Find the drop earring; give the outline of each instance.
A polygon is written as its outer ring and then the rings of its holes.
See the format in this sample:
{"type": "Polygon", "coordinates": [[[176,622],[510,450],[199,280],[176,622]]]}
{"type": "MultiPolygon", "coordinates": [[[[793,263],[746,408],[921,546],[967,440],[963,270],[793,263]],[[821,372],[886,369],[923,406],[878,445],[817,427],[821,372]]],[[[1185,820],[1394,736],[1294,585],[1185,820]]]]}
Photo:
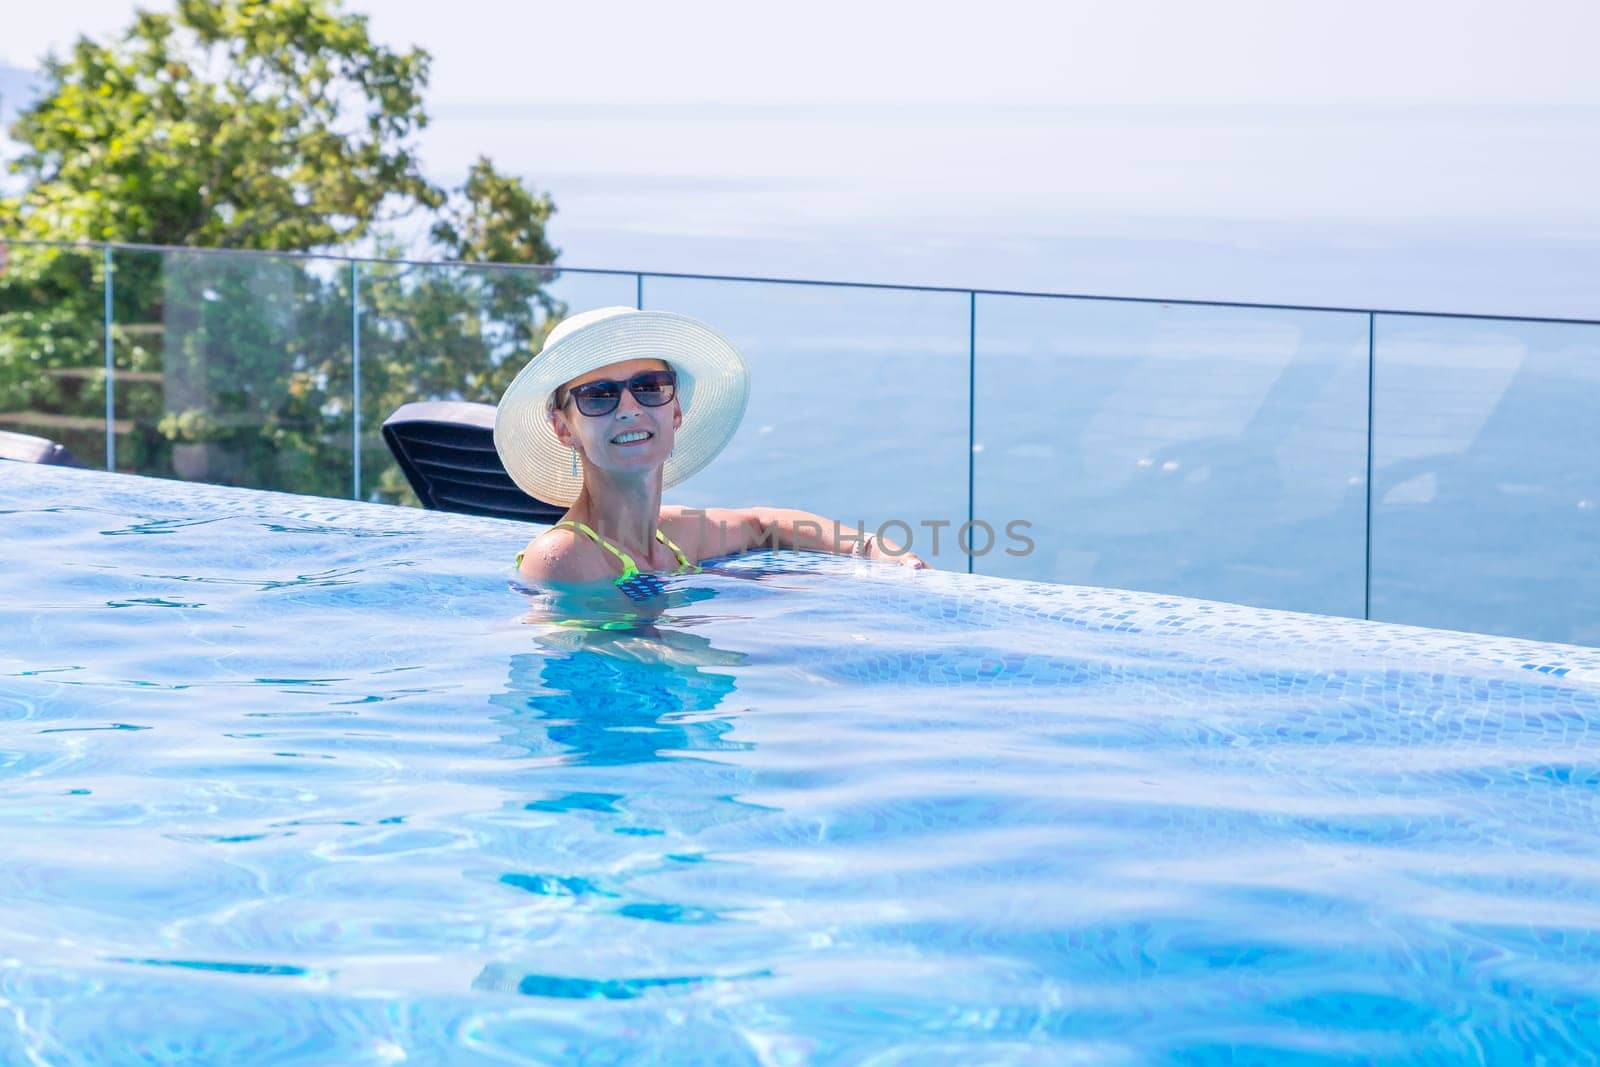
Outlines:
{"type": "Polygon", "coordinates": [[[572,475],[576,477],[579,473],[578,468],[578,459],[575,447],[572,450],[572,458],[571,471],[572,475]]]}

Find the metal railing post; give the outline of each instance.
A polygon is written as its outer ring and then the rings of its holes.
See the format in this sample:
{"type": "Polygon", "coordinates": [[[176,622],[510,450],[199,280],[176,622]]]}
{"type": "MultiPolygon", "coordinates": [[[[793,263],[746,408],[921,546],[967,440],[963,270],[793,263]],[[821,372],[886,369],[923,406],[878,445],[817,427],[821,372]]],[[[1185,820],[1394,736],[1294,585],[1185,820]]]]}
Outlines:
{"type": "Polygon", "coordinates": [[[359,263],[353,258],[350,262],[350,281],[352,313],[351,326],[352,330],[353,452],[353,481],[352,500],[361,500],[362,466],[361,443],[362,436],[361,415],[361,349],[360,324],[359,263]]]}
{"type": "Polygon", "coordinates": [[[1365,527],[1364,599],[1364,619],[1371,619],[1373,499],[1375,378],[1375,313],[1368,312],[1368,364],[1366,428],[1365,527]]]}
{"type": "Polygon", "coordinates": [[[105,388],[106,450],[106,469],[113,472],[116,468],[115,415],[115,384],[113,326],[114,312],[113,307],[114,269],[112,248],[108,243],[103,250],[104,335],[105,388]]]}
{"type": "MultiPolygon", "coordinates": [[[[976,454],[975,423],[975,380],[976,358],[975,330],[976,314],[976,291],[969,291],[969,366],[968,447],[967,451],[968,465],[967,520],[971,525],[975,520],[975,470],[976,454]]],[[[974,557],[969,551],[967,555],[967,573],[974,573],[974,557]]],[[[970,524],[968,530],[973,528],[970,524]]]]}

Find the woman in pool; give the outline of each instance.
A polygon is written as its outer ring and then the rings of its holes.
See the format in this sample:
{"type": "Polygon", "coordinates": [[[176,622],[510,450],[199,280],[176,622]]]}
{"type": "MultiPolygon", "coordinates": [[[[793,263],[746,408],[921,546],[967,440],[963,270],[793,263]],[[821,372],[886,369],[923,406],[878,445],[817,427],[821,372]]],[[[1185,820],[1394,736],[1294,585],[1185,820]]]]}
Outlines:
{"type": "Polygon", "coordinates": [[[763,547],[832,552],[923,567],[923,560],[894,544],[803,511],[767,507],[696,509],[661,504],[662,492],[703,469],[729,442],[743,415],[748,395],[748,371],[734,346],[704,323],[673,313],[611,306],[570,317],[553,329],[539,355],[520,371],[497,406],[495,444],[508,473],[522,489],[539,500],[569,507],[562,519],[532,541],[518,558],[521,577],[542,585],[581,586],[609,583],[633,600],[646,600],[662,592],[653,572],[692,572],[700,561],[763,547]]]}

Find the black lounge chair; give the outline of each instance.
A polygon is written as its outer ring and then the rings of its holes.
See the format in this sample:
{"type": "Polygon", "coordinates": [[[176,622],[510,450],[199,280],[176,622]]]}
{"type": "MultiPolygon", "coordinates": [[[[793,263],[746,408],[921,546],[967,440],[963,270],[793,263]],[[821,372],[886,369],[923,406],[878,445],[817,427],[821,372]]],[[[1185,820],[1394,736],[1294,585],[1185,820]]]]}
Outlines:
{"type": "Polygon", "coordinates": [[[494,405],[454,401],[406,403],[393,413],[381,426],[384,440],[423,506],[428,509],[545,523],[557,521],[566,509],[535,499],[521,490],[506,472],[495,449],[493,439],[494,405]]]}
{"type": "Polygon", "coordinates": [[[68,449],[62,445],[42,437],[10,431],[0,431],[0,460],[20,461],[25,463],[79,467],[81,465],[68,449]]]}

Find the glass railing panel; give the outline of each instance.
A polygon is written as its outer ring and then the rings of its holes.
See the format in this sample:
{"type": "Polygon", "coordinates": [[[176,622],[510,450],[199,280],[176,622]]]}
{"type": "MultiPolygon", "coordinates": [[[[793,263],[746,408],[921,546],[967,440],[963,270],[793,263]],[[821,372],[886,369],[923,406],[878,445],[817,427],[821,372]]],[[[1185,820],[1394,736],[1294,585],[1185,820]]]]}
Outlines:
{"type": "Polygon", "coordinates": [[[672,308],[708,320],[735,339],[752,363],[756,382],[746,423],[720,462],[668,496],[691,505],[776,502],[855,522],[906,521],[918,551],[950,569],[968,564],[952,534],[967,518],[968,455],[972,456],[976,518],[969,545],[995,538],[974,568],[984,573],[1162,591],[1337,614],[1393,621],[1600,645],[1600,344],[1600,325],[1397,315],[1377,315],[1371,543],[1366,538],[1367,315],[994,295],[977,297],[974,449],[969,454],[967,294],[683,278],[470,267],[439,267],[175,249],[113,252],[113,419],[106,419],[104,247],[6,243],[0,265],[0,426],[61,441],[87,466],[105,467],[110,443],[118,470],[298,492],[397,500],[407,495],[378,432],[384,417],[410,399],[471,399],[491,403],[560,315],[606,305],[672,308]],[[360,298],[362,399],[353,399],[353,290],[360,298]],[[357,407],[363,435],[360,490],[352,450],[357,407]]]}
{"type": "Polygon", "coordinates": [[[352,333],[348,263],[340,260],[208,251],[119,249],[114,252],[115,302],[113,332],[118,400],[132,426],[118,447],[117,469],[146,475],[325,496],[350,496],[353,446],[352,333]]]}
{"type": "Polygon", "coordinates": [[[643,307],[681,312],[706,321],[735,342],[751,367],[752,387],[745,419],[727,450],[707,469],[666,494],[667,501],[698,507],[768,505],[799,508],[852,525],[906,524],[885,529],[886,536],[905,542],[909,527],[911,548],[938,568],[966,570],[966,561],[954,547],[953,531],[967,519],[969,339],[967,294],[958,293],[645,277],[643,307]],[[933,533],[941,533],[939,552],[933,551],[933,533]]]}
{"type": "Polygon", "coordinates": [[[358,264],[361,336],[362,499],[416,505],[416,498],[382,439],[382,423],[405,403],[453,399],[495,405],[512,378],[538,348],[550,327],[564,316],[603,306],[635,305],[637,282],[635,274],[573,273],[547,268],[512,268],[372,262],[358,264]]]}
{"type": "Polygon", "coordinates": [[[1600,326],[1380,315],[1376,317],[1371,617],[1388,621],[1600,646],[1600,326]]]}
{"type": "MultiPolygon", "coordinates": [[[[108,454],[104,336],[104,249],[96,246],[68,246],[0,241],[0,430],[46,438],[66,447],[76,461],[86,467],[105,469],[108,454]]],[[[126,411],[119,407],[114,427],[120,438],[129,432],[126,411]]]]}
{"type": "Polygon", "coordinates": [[[1031,548],[1009,539],[976,563],[981,573],[1196,596],[1255,605],[1352,616],[1363,615],[1368,344],[1368,318],[1363,314],[979,295],[976,312],[975,514],[1002,532],[1014,520],[1030,522],[1031,548]]]}

